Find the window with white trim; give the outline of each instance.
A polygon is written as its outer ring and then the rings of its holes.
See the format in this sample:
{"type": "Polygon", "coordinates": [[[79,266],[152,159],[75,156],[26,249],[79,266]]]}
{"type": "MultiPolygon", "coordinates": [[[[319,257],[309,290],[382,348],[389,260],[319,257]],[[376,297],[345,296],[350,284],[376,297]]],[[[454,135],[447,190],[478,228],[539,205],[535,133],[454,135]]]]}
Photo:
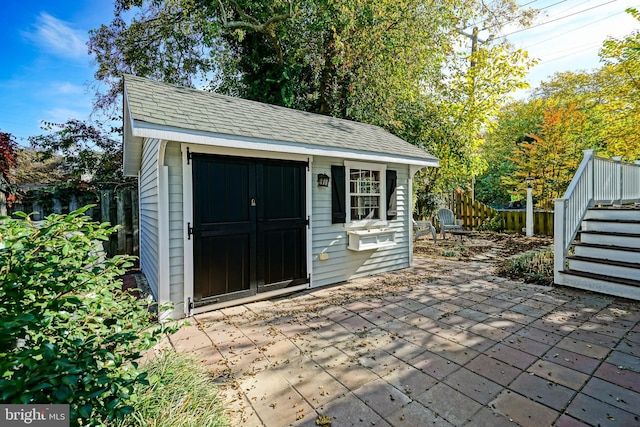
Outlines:
{"type": "Polygon", "coordinates": [[[361,163],[345,162],[347,175],[348,209],[347,208],[348,216],[347,221],[351,222],[366,221],[378,221],[386,219],[385,200],[385,174],[386,166],[382,165],[361,163]]]}

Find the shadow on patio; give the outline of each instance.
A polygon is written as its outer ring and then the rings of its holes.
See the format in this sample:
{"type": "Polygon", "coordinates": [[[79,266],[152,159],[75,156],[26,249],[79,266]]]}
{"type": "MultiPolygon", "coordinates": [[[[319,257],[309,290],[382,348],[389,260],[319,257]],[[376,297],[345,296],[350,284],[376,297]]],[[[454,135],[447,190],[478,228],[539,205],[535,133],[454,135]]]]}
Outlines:
{"type": "Polygon", "coordinates": [[[176,350],[194,353],[216,376],[233,425],[298,426],[413,426],[424,425],[455,426],[638,425],[640,412],[640,313],[636,303],[588,293],[523,284],[493,276],[493,265],[480,261],[457,261],[416,257],[415,268],[356,280],[337,285],[199,315],[169,339],[176,350]]]}

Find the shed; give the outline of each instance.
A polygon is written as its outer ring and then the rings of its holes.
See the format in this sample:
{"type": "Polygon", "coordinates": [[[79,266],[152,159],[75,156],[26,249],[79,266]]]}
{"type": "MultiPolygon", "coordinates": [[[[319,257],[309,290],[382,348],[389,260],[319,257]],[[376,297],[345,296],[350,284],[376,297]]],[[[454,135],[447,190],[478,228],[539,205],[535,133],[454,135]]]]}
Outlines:
{"type": "Polygon", "coordinates": [[[421,167],[438,167],[438,160],[427,152],[375,126],[162,83],[126,74],[124,78],[123,120],[124,124],[123,158],[125,175],[139,177],[140,265],[158,302],[172,302],[174,318],[299,290],[327,285],[358,277],[409,267],[412,262],[412,177],[421,167]]]}

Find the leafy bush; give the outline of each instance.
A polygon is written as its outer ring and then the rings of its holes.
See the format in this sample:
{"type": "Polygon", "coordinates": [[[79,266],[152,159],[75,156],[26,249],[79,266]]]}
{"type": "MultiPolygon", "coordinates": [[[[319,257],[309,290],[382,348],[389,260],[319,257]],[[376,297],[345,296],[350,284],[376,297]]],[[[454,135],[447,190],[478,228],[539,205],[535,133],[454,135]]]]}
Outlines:
{"type": "Polygon", "coordinates": [[[504,229],[504,225],[502,217],[498,214],[485,221],[476,229],[479,231],[502,232],[504,229]]]}
{"type": "Polygon", "coordinates": [[[148,309],[151,301],[140,300],[122,289],[122,283],[117,279],[131,263],[132,257],[120,256],[106,260],[96,242],[106,240],[116,227],[92,222],[83,214],[91,205],[65,215],[50,215],[37,227],[25,213],[16,214],[19,218],[0,217],[0,375],[0,399],[6,403],[70,403],[72,425],[103,424],[132,412],[131,397],[135,384],[147,383],[146,374],[139,371],[135,362],[141,351],[153,345],[164,331],[164,326],[150,327],[155,322],[148,309]]]}
{"type": "Polygon", "coordinates": [[[554,265],[554,256],[552,250],[544,250],[542,251],[525,253],[509,260],[499,269],[499,274],[502,274],[510,278],[521,279],[529,283],[534,283],[542,285],[552,285],[554,281],[553,267],[554,265]]]}
{"type": "Polygon", "coordinates": [[[135,411],[118,424],[122,427],[126,426],[199,427],[203,426],[214,427],[228,425],[223,413],[223,409],[217,397],[217,390],[206,370],[199,362],[186,355],[177,353],[173,350],[162,352],[141,368],[148,373],[150,384],[139,386],[139,391],[136,395],[135,411]]]}
{"type": "Polygon", "coordinates": [[[455,257],[459,256],[459,254],[456,250],[452,249],[444,249],[441,251],[441,255],[444,257],[455,257]]]}

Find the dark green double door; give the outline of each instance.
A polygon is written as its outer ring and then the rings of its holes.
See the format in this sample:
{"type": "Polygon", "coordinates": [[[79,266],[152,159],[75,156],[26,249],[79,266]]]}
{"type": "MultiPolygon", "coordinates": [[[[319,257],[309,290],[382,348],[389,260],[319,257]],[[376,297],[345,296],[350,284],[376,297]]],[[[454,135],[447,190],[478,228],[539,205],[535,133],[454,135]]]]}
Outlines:
{"type": "Polygon", "coordinates": [[[192,231],[194,242],[194,305],[198,306],[252,295],[256,293],[307,282],[306,259],[306,231],[307,227],[305,185],[306,163],[296,162],[193,154],[192,158],[194,223],[192,231]]]}

